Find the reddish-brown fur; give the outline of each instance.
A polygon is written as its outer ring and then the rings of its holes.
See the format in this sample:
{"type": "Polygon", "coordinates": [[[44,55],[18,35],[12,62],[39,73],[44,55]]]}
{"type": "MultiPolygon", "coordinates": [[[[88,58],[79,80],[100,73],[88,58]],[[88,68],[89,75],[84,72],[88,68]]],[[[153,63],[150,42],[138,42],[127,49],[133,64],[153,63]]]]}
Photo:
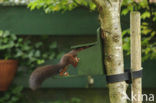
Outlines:
{"type": "Polygon", "coordinates": [[[54,65],[50,65],[39,67],[33,71],[30,77],[29,82],[29,87],[33,90],[34,90],[40,87],[40,86],[44,80],[52,76],[56,75],[60,73],[60,75],[62,75],[66,72],[67,68],[68,65],[71,64],[75,67],[76,67],[79,60],[77,57],[77,53],[82,50],[84,49],[80,48],[79,49],[75,49],[69,52],[63,56],[58,64],[54,65]]]}

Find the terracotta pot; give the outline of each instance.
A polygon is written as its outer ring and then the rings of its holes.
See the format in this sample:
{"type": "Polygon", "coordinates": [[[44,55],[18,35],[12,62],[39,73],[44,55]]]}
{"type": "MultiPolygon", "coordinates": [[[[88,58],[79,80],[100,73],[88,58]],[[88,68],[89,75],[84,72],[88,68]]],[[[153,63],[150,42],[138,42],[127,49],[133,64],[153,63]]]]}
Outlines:
{"type": "Polygon", "coordinates": [[[12,81],[16,72],[18,63],[16,60],[0,60],[0,91],[4,91],[8,90],[8,88],[12,81]]]}

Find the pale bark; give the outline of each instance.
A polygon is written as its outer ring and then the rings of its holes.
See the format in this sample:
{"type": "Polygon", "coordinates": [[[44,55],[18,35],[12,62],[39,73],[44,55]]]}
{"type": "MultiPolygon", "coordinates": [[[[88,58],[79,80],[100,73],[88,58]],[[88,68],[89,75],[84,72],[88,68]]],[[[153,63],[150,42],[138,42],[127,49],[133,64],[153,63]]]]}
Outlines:
{"type": "MultiPolygon", "coordinates": [[[[156,0],[149,0],[150,3],[156,3],[156,0]]],[[[133,0],[138,3],[142,1],[143,0],[133,0]]]]}
{"type": "Polygon", "coordinates": [[[133,0],[138,3],[142,1],[143,0],[133,0]]]}
{"type": "MultiPolygon", "coordinates": [[[[131,34],[130,32],[131,36],[131,70],[134,71],[138,71],[142,69],[141,66],[141,37],[140,33],[141,35],[140,30],[140,13],[138,12],[132,12],[130,16],[130,28],[131,34]]],[[[140,78],[136,78],[138,79],[132,79],[132,93],[133,97],[134,97],[136,98],[132,98],[132,103],[142,103],[142,79],[140,78]]]]}
{"type": "Polygon", "coordinates": [[[156,3],[156,0],[150,0],[150,3],[156,3]]]}
{"type": "MultiPolygon", "coordinates": [[[[101,25],[102,33],[101,33],[104,43],[104,62],[106,69],[108,75],[111,75],[123,73],[124,71],[123,55],[122,42],[121,28],[120,21],[120,12],[121,0],[92,0],[96,3],[99,13],[99,17],[101,25]]],[[[119,82],[108,84],[110,100],[111,103],[127,103],[126,97],[126,93],[127,85],[124,80],[123,82],[119,82]]]]}

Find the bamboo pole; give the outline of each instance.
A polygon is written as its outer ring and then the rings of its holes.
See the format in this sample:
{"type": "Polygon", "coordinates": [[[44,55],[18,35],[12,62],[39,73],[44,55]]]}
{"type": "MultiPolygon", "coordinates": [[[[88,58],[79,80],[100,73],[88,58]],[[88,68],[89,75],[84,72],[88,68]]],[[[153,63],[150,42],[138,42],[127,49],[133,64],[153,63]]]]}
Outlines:
{"type": "MultiPolygon", "coordinates": [[[[141,40],[140,25],[140,13],[135,11],[136,12],[131,12],[130,17],[130,30],[131,34],[130,32],[131,36],[131,70],[132,72],[135,71],[141,70],[141,40]]],[[[131,95],[132,93],[131,100],[132,98],[132,103],[142,103],[142,79],[140,78],[135,78],[137,79],[132,79],[132,83],[131,88],[132,86],[131,91],[132,91],[131,95]]]]}

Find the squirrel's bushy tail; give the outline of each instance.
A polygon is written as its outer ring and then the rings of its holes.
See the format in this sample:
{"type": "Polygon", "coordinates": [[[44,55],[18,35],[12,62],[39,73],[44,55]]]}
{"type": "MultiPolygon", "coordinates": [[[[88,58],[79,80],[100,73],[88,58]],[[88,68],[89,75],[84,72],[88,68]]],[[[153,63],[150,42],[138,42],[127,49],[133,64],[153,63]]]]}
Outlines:
{"type": "Polygon", "coordinates": [[[40,87],[41,83],[37,82],[37,78],[34,77],[34,75],[31,75],[29,79],[29,87],[33,90],[35,90],[40,87]]]}
{"type": "Polygon", "coordinates": [[[33,90],[35,90],[40,87],[43,81],[48,78],[57,74],[59,74],[60,69],[64,68],[65,67],[59,64],[55,64],[57,65],[48,65],[40,67],[39,67],[33,71],[29,79],[29,87],[33,90]]]}

